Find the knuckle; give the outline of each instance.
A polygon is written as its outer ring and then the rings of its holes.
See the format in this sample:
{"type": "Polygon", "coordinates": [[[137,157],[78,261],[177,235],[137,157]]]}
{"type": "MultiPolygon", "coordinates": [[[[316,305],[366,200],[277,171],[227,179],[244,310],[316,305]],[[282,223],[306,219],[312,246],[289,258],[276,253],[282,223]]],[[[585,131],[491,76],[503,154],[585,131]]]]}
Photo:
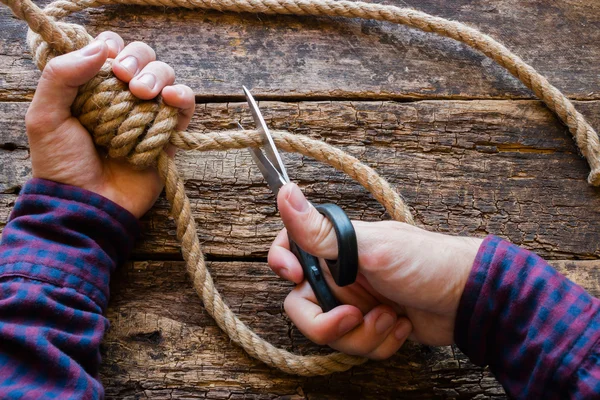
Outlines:
{"type": "Polygon", "coordinates": [[[46,112],[35,107],[30,107],[26,113],[25,118],[25,124],[26,132],[30,140],[34,139],[39,140],[45,138],[50,133],[56,129],[63,122],[57,117],[55,113],[46,112]]]}
{"type": "Polygon", "coordinates": [[[26,131],[31,134],[35,134],[39,132],[42,127],[41,120],[36,112],[30,106],[26,113],[25,118],[25,123],[26,131]]]}
{"type": "Polygon", "coordinates": [[[383,221],[371,222],[377,229],[394,232],[401,233],[401,234],[408,233],[412,231],[413,226],[410,225],[403,222],[396,221],[392,220],[383,221]]]}
{"type": "Polygon", "coordinates": [[[312,231],[309,237],[308,235],[311,247],[320,248],[328,246],[327,240],[332,236],[333,230],[333,226],[329,220],[318,213],[318,211],[314,210],[313,217],[315,221],[312,225],[311,223],[312,231]]]}
{"type": "Polygon", "coordinates": [[[360,266],[366,269],[366,270],[377,269],[383,266],[389,265],[393,258],[388,252],[382,252],[377,249],[370,249],[359,253],[360,259],[360,266]]]}
{"type": "Polygon", "coordinates": [[[186,96],[193,96],[194,94],[193,90],[188,86],[186,85],[176,85],[179,87],[184,91],[186,96]]]}
{"type": "Polygon", "coordinates": [[[189,87],[185,85],[178,85],[183,91],[183,96],[182,96],[189,104],[189,108],[194,109],[195,109],[195,95],[192,89],[189,87]]]}
{"type": "Polygon", "coordinates": [[[284,302],[283,306],[286,313],[292,320],[295,323],[294,319],[293,304],[295,300],[296,295],[295,290],[297,289],[295,289],[287,295],[284,301],[284,302]]]}
{"type": "Polygon", "coordinates": [[[380,255],[375,252],[361,252],[360,255],[360,267],[367,271],[374,269],[378,269],[383,264],[380,255]]]}
{"type": "Polygon", "coordinates": [[[296,325],[303,335],[313,342],[319,345],[327,345],[330,341],[330,337],[327,331],[319,326],[318,324],[305,324],[298,320],[297,305],[298,297],[302,297],[301,289],[303,285],[298,285],[286,298],[284,301],[284,309],[287,314],[295,325],[296,325]],[[300,326],[306,326],[310,327],[306,329],[301,329],[300,326]]]}
{"type": "Polygon", "coordinates": [[[156,54],[154,50],[154,49],[144,42],[139,41],[131,42],[131,46],[135,48],[138,51],[146,52],[150,59],[154,60],[156,58],[156,54]]]}
{"type": "Polygon", "coordinates": [[[108,38],[117,40],[122,43],[123,41],[120,35],[113,31],[109,30],[105,31],[104,31],[97,36],[98,39],[101,39],[108,38]]]}
{"type": "Polygon", "coordinates": [[[59,57],[55,57],[48,62],[45,67],[42,73],[41,79],[44,79],[50,81],[55,81],[59,79],[61,70],[60,65],[60,61],[59,57]]]}
{"type": "Polygon", "coordinates": [[[277,260],[276,261],[276,256],[274,248],[274,245],[272,245],[268,252],[267,259],[267,263],[270,268],[273,269],[276,264],[277,260]]]}
{"type": "Polygon", "coordinates": [[[173,68],[168,64],[164,62],[160,61],[154,61],[156,67],[161,70],[164,75],[165,73],[168,77],[172,78],[175,76],[175,72],[173,68]]]}
{"type": "Polygon", "coordinates": [[[325,332],[321,329],[318,329],[318,328],[311,332],[303,332],[304,335],[315,344],[323,346],[328,344],[330,340],[326,332],[325,332]]]}

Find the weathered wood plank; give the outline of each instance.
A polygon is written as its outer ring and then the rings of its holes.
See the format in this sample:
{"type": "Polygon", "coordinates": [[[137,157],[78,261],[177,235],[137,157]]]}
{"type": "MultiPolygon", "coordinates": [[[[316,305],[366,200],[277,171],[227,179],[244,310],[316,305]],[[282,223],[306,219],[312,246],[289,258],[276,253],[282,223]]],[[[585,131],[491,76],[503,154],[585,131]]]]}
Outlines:
{"type": "MultiPolygon", "coordinates": [[[[498,234],[550,258],[596,258],[600,255],[598,190],[586,185],[587,168],[565,131],[539,103],[531,101],[424,101],[405,103],[371,102],[262,103],[266,118],[272,127],[311,135],[346,149],[381,172],[406,196],[421,226],[438,231],[471,235],[498,234]]],[[[275,99],[528,98],[532,95],[513,78],[483,56],[449,40],[400,27],[370,22],[123,7],[81,13],[72,20],[86,24],[92,34],[111,28],[129,40],[144,40],[156,47],[159,57],[176,67],[179,82],[192,86],[201,102],[241,99],[239,87],[245,83],[257,95],[275,99]]],[[[109,398],[206,398],[210,399],[319,398],[505,398],[504,392],[488,371],[475,367],[455,348],[433,348],[409,344],[392,359],[328,377],[307,379],[282,375],[247,357],[240,349],[234,347],[206,313],[186,277],[182,262],[142,261],[127,264],[113,279],[113,295],[108,313],[112,326],[104,344],[102,374],[109,398]]],[[[559,2],[494,0],[420,1],[393,0],[387,4],[412,5],[427,12],[470,23],[497,38],[537,68],[570,97],[585,100],[600,100],[600,81],[597,77],[600,6],[593,0],[559,2]]],[[[177,162],[185,177],[204,248],[210,256],[263,257],[280,224],[270,193],[244,150],[224,153],[181,154],[177,162]]],[[[260,262],[212,262],[209,266],[228,303],[262,336],[283,347],[304,354],[328,351],[310,344],[290,323],[280,307],[290,286],[278,279],[260,262]]],[[[362,188],[337,172],[294,154],[286,157],[294,176],[314,202],[334,201],[346,208],[352,217],[375,221],[387,216],[362,188]]],[[[20,187],[31,174],[22,120],[27,103],[0,103],[0,221],[6,221],[20,187]]],[[[25,48],[25,26],[0,7],[0,101],[30,100],[39,76],[25,48]]],[[[139,260],[178,257],[179,248],[174,239],[174,225],[167,217],[167,204],[163,198],[143,220],[145,236],[133,254],[139,260]]],[[[235,103],[202,105],[193,122],[194,128],[210,130],[235,127],[234,121],[251,122],[244,106],[235,103]]],[[[555,261],[555,266],[596,296],[600,296],[598,261],[555,261]]],[[[599,128],[600,101],[576,104],[599,128]]]]}
{"type": "MultiPolygon", "coordinates": [[[[600,253],[600,214],[599,191],[585,183],[588,166],[576,153],[576,149],[567,132],[543,106],[534,101],[421,101],[409,103],[379,102],[316,102],[294,103],[265,102],[261,104],[268,124],[274,128],[309,134],[345,149],[374,167],[406,197],[420,225],[436,231],[473,235],[498,234],[550,258],[597,258],[600,253]]],[[[263,257],[281,224],[275,208],[275,201],[246,151],[179,154],[177,161],[184,178],[205,251],[214,256],[263,257]]],[[[292,154],[284,155],[293,179],[303,187],[310,199],[316,202],[336,202],[346,209],[351,217],[369,220],[386,218],[381,207],[361,188],[347,177],[312,160],[292,154]]],[[[0,112],[5,121],[0,132],[0,158],[0,189],[5,195],[2,205],[9,206],[30,172],[23,122],[26,103],[0,103],[0,112]]],[[[168,220],[166,200],[162,199],[143,220],[145,234],[136,251],[136,258],[152,258],[149,254],[177,254],[180,249],[174,238],[174,224],[168,220]]],[[[235,120],[250,125],[250,118],[244,103],[200,105],[192,124],[195,129],[217,130],[235,127],[235,120]]],[[[596,127],[600,126],[600,102],[583,102],[578,104],[596,127]]],[[[5,222],[9,209],[0,206],[0,215],[5,222]]]]}
{"type": "MultiPolygon", "coordinates": [[[[183,262],[144,261],[129,263],[114,277],[111,304],[107,314],[111,321],[111,327],[103,346],[102,378],[109,398],[135,399],[145,396],[157,398],[270,398],[321,398],[338,399],[361,398],[398,398],[421,399],[441,398],[482,399],[504,397],[502,389],[489,372],[473,365],[456,348],[444,347],[438,348],[409,344],[394,357],[384,362],[372,362],[345,373],[308,379],[285,375],[269,368],[251,358],[231,343],[206,312],[186,276],[183,262]]],[[[213,262],[208,264],[218,287],[232,309],[260,335],[280,347],[303,354],[311,354],[328,351],[312,344],[294,328],[282,310],[282,303],[291,286],[274,275],[264,263],[213,262]]],[[[557,261],[555,267],[596,296],[600,295],[600,263],[596,261],[557,261]]]]}
{"type": "MultiPolygon", "coordinates": [[[[368,21],[284,17],[136,7],[110,7],[77,15],[72,21],[85,24],[93,35],[108,29],[117,31],[128,41],[143,40],[154,46],[160,58],[176,67],[179,82],[190,85],[200,97],[212,98],[241,98],[241,84],[247,85],[259,96],[283,97],[358,98],[521,98],[532,96],[519,82],[482,55],[450,40],[402,27],[368,21]]],[[[569,96],[580,99],[600,99],[600,83],[597,66],[600,62],[600,7],[595,0],[552,2],[533,0],[517,2],[509,0],[480,1],[474,0],[427,0],[421,1],[391,0],[385,3],[401,6],[412,6],[420,10],[473,25],[503,42],[546,76],[569,96]]],[[[11,17],[7,9],[3,6],[0,10],[0,99],[19,100],[30,98],[39,76],[26,49],[24,24],[11,17]]]]}

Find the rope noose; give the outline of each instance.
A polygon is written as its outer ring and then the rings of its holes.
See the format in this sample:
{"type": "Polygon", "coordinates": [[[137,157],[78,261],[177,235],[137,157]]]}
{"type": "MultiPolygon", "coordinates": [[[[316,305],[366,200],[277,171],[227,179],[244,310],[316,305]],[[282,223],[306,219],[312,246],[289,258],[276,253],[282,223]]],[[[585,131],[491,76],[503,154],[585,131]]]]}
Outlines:
{"type": "MultiPolygon", "coordinates": [[[[214,286],[211,275],[206,268],[188,198],[174,162],[162,150],[168,142],[182,149],[205,151],[261,146],[261,140],[258,131],[227,131],[206,133],[176,131],[177,111],[159,100],[143,101],[130,94],[127,85],[113,76],[110,59],[92,80],[81,87],[72,111],[92,135],[95,143],[108,149],[110,157],[126,157],[132,164],[141,168],[156,165],[165,187],[189,275],[206,309],[230,338],[252,356],[287,373],[308,376],[343,371],[365,362],[364,358],[338,353],[321,356],[300,356],[275,347],[261,338],[240,321],[227,306],[214,286]]],[[[29,0],[0,0],[29,25],[28,40],[36,64],[41,71],[52,57],[86,46],[92,39],[82,26],[58,21],[69,15],[87,8],[116,4],[213,9],[222,11],[343,17],[371,19],[392,22],[445,36],[467,44],[496,61],[535,93],[568,127],[577,145],[590,165],[589,184],[600,186],[600,143],[596,132],[575,108],[570,100],[534,69],[491,37],[465,25],[410,9],[359,2],[327,0],[59,0],[47,6],[43,11],[29,0]]],[[[390,185],[373,170],[348,154],[325,143],[302,136],[277,131],[272,133],[278,147],[289,152],[297,152],[328,164],[354,178],[375,197],[395,220],[414,223],[408,207],[390,185]]]]}

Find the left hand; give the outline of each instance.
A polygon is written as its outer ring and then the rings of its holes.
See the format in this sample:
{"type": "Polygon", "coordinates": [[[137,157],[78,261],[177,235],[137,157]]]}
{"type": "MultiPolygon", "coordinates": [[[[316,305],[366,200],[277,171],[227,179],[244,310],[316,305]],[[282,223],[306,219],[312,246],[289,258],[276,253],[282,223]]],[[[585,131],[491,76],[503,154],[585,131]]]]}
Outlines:
{"type": "MultiPolygon", "coordinates": [[[[191,89],[183,85],[173,85],[175,78],[174,70],[167,64],[157,61],[154,49],[141,42],[134,42],[125,47],[123,39],[113,32],[104,32],[83,49],[54,58],[45,67],[26,117],[26,125],[30,146],[33,176],[83,188],[104,196],[126,209],[139,218],[153,205],[162,189],[163,185],[155,168],[136,170],[125,159],[113,159],[99,154],[89,133],[71,113],[71,106],[77,95],[78,88],[95,76],[108,58],[114,58],[113,71],[117,78],[129,84],[129,89],[137,97],[148,101],[160,94],[166,104],[181,109],[177,130],[184,130],[189,123],[195,107],[195,98],[191,89]]],[[[171,156],[175,149],[168,149],[171,156]]]]}

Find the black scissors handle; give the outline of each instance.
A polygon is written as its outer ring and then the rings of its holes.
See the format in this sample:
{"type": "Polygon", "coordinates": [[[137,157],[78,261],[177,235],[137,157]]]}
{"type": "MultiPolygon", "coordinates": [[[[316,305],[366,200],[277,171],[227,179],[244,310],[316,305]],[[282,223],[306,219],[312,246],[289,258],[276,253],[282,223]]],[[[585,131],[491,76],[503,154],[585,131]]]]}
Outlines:
{"type": "MultiPolygon", "coordinates": [[[[325,204],[314,207],[332,223],[336,235],[338,247],[338,260],[325,260],[327,265],[336,284],[341,287],[354,283],[358,272],[358,250],[355,230],[350,220],[342,209],[334,204],[325,204]]],[[[305,278],[309,283],[323,311],[328,312],[340,304],[333,294],[325,279],[318,258],[301,249],[297,244],[290,240],[290,249],[300,262],[302,266],[305,278]]]]}

